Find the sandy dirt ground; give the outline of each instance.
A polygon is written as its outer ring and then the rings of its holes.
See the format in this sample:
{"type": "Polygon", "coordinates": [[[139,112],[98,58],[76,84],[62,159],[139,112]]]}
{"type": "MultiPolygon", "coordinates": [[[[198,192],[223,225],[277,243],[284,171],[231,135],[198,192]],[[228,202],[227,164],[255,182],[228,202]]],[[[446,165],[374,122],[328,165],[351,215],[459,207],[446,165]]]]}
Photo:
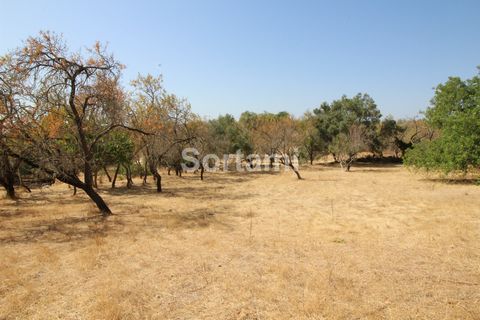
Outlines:
{"type": "Polygon", "coordinates": [[[272,173],[227,173],[207,174],[204,182],[189,173],[182,178],[164,175],[164,194],[155,194],[153,180],[144,188],[137,179],[133,190],[127,190],[122,180],[118,189],[110,190],[105,180],[100,191],[116,214],[105,220],[98,217],[95,208],[81,192],[75,197],[67,186],[57,183],[50,188],[36,189],[31,194],[21,193],[18,202],[0,199],[0,319],[480,319],[480,186],[463,182],[455,183],[428,180],[399,166],[380,166],[358,165],[348,174],[334,167],[317,165],[303,168],[304,181],[297,180],[292,172],[272,173]]]}

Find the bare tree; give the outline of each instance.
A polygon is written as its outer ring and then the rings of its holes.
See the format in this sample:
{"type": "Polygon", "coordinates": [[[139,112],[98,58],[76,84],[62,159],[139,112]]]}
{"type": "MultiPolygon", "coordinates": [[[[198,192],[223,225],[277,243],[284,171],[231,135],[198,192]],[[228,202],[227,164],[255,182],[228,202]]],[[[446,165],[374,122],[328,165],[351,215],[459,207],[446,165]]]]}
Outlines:
{"type": "Polygon", "coordinates": [[[109,215],[111,210],[102,198],[94,189],[94,171],[95,145],[105,136],[118,127],[128,128],[123,122],[124,111],[123,106],[124,93],[118,83],[122,66],[98,43],[88,50],[88,56],[70,52],[61,37],[49,32],[41,32],[39,36],[29,38],[23,47],[2,58],[0,65],[0,73],[1,81],[8,84],[16,93],[16,104],[8,123],[10,130],[8,134],[9,143],[6,147],[10,155],[20,159],[29,165],[55,175],[57,179],[84,191],[96,205],[103,215],[109,215]],[[77,173],[83,173],[83,180],[77,173]]]}
{"type": "Polygon", "coordinates": [[[158,169],[163,163],[164,165],[180,167],[182,145],[192,139],[188,129],[188,123],[193,115],[191,111],[191,106],[186,100],[180,99],[174,95],[166,93],[162,86],[162,80],[161,76],[155,77],[151,75],[143,76],[139,75],[136,80],[132,81],[132,86],[134,87],[132,107],[135,127],[145,129],[153,134],[149,136],[142,136],[140,142],[142,146],[145,165],[152,174],[156,182],[157,192],[162,192],[161,176],[158,169]]]}
{"type": "Polygon", "coordinates": [[[283,165],[287,166],[294,171],[298,179],[302,179],[298,167],[299,146],[301,146],[303,137],[301,133],[299,124],[297,120],[287,113],[282,112],[278,114],[272,114],[266,113],[258,115],[252,128],[252,133],[255,149],[259,152],[269,154],[274,159],[278,159],[283,165]]]}

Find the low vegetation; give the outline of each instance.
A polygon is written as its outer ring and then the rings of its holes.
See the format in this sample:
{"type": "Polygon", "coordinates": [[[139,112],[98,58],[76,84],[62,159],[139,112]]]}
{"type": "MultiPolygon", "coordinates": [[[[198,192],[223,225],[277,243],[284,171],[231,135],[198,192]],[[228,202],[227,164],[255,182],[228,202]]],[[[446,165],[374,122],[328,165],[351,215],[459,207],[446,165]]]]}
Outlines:
{"type": "Polygon", "coordinates": [[[165,184],[162,197],[157,195],[152,177],[144,187],[141,179],[135,178],[132,189],[126,189],[127,179],[121,179],[113,190],[104,174],[99,177],[99,192],[115,214],[107,219],[98,218],[96,209],[81,192],[75,197],[66,184],[56,183],[46,190],[19,191],[19,202],[6,199],[0,200],[0,318],[81,319],[336,319],[356,318],[369,319],[438,319],[476,319],[480,317],[479,228],[480,188],[463,180],[448,182],[427,180],[396,165],[374,165],[359,162],[349,175],[328,164],[300,167],[305,180],[292,179],[292,172],[252,173],[219,172],[206,175],[204,183],[200,183],[198,174],[184,174],[181,179],[162,170],[165,184]]]}

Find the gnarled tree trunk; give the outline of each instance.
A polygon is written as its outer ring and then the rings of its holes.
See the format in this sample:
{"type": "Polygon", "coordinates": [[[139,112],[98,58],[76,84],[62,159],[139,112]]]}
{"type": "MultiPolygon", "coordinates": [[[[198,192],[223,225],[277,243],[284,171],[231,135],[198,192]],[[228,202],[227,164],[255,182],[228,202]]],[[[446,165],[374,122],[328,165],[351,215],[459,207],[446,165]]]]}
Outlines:
{"type": "Polygon", "coordinates": [[[85,192],[96,205],[97,207],[100,211],[103,216],[107,216],[111,214],[112,214],[111,210],[101,196],[91,187],[86,186],[88,187],[82,188],[85,192]]]}
{"type": "Polygon", "coordinates": [[[76,189],[82,189],[89,197],[95,204],[101,213],[104,217],[108,216],[112,214],[112,212],[106,203],[103,199],[95,190],[92,185],[89,185],[83,182],[74,175],[60,174],[56,176],[57,179],[74,187],[74,193],[76,193],[76,189]]]}
{"type": "Polygon", "coordinates": [[[158,171],[157,166],[157,162],[151,156],[148,161],[150,171],[152,174],[156,182],[157,193],[158,192],[162,192],[161,177],[161,176],[158,171]]]}

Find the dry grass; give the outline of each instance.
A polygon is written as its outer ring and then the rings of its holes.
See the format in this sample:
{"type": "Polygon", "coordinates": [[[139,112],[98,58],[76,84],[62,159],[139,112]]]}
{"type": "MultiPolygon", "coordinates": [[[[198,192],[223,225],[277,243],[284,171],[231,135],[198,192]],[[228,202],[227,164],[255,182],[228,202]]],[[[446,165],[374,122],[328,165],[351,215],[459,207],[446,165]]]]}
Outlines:
{"type": "Polygon", "coordinates": [[[397,166],[369,167],[361,164],[347,174],[333,167],[316,166],[303,169],[304,181],[297,181],[292,173],[268,174],[208,174],[204,183],[191,175],[181,178],[165,176],[165,193],[153,193],[153,183],[145,188],[139,186],[128,192],[122,188],[111,192],[106,185],[101,191],[117,215],[105,220],[98,218],[94,207],[81,194],[73,198],[67,186],[59,184],[47,190],[24,194],[18,203],[0,199],[0,319],[30,318],[39,319],[313,319],[480,319],[480,187],[466,184],[449,184],[428,181],[397,166]]]}

